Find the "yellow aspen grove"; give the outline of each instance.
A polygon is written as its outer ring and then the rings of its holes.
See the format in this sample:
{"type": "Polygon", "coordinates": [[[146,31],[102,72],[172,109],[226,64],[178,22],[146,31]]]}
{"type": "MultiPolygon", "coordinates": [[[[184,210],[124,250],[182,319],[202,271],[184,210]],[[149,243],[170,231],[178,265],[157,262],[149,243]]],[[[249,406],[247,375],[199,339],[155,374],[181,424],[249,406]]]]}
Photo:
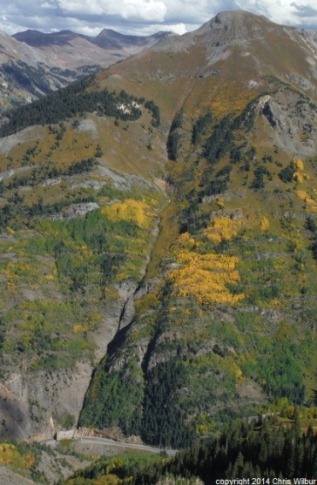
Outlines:
{"type": "Polygon", "coordinates": [[[204,231],[204,235],[215,244],[218,244],[226,240],[231,240],[232,238],[237,236],[243,225],[243,218],[233,219],[228,216],[222,216],[213,220],[211,225],[204,231]]]}
{"type": "Polygon", "coordinates": [[[183,297],[194,296],[197,301],[202,304],[221,303],[232,304],[236,304],[245,298],[244,294],[232,294],[226,285],[231,284],[237,284],[240,280],[239,272],[237,271],[236,266],[239,262],[239,258],[220,254],[211,254],[201,255],[197,253],[184,250],[178,254],[177,260],[181,267],[172,271],[168,277],[173,283],[177,293],[183,297]]]}
{"type": "Polygon", "coordinates": [[[116,202],[112,204],[102,207],[102,213],[106,215],[111,221],[115,222],[120,220],[129,221],[136,223],[140,228],[148,228],[152,220],[152,216],[149,205],[143,200],[127,199],[121,202],[116,202]]]}

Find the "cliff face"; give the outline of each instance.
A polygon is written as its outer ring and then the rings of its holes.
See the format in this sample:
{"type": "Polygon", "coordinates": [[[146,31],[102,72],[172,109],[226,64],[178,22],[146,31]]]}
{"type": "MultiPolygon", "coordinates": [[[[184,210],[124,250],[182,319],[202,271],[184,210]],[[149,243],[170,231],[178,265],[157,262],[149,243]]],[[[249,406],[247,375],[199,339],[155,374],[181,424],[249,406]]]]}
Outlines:
{"type": "Polygon", "coordinates": [[[27,439],[31,437],[51,438],[57,432],[62,429],[70,429],[76,427],[83,402],[83,398],[89,386],[94,367],[100,358],[104,356],[107,350],[107,346],[116,334],[124,313],[130,315],[124,309],[133,296],[135,288],[133,283],[127,283],[122,291],[119,287],[118,298],[106,308],[103,314],[103,320],[93,334],[92,339],[95,344],[95,360],[88,360],[79,356],[72,368],[41,369],[31,372],[25,359],[21,356],[19,364],[14,368],[8,366],[0,388],[0,396],[2,425],[1,434],[2,439],[27,439]]]}
{"type": "Polygon", "coordinates": [[[162,40],[150,50],[121,63],[68,90],[9,115],[1,143],[1,289],[2,301],[0,335],[2,366],[2,435],[23,437],[78,425],[100,428],[119,427],[126,434],[138,434],[148,442],[177,447],[187,444],[194,435],[206,435],[231,417],[267,412],[285,399],[294,404],[312,403],[316,376],[316,306],[315,297],[317,228],[316,143],[316,58],[311,37],[244,12],[229,12],[219,15],[192,34],[162,40]]]}

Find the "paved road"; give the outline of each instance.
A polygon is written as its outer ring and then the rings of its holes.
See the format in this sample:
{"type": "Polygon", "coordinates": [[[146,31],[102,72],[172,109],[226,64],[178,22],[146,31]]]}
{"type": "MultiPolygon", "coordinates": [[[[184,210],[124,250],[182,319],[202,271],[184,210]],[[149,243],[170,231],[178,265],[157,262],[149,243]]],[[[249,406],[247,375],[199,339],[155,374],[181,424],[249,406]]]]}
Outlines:
{"type": "MultiPolygon", "coordinates": [[[[158,454],[165,451],[168,456],[175,456],[178,450],[166,449],[139,444],[135,444],[117,441],[109,439],[98,437],[83,436],[79,438],[75,438],[72,440],[85,444],[91,444],[103,446],[108,446],[121,448],[126,449],[131,449],[145,451],[158,454]]],[[[48,440],[42,441],[42,443],[50,446],[56,446],[59,441],[52,439],[48,440]]]]}

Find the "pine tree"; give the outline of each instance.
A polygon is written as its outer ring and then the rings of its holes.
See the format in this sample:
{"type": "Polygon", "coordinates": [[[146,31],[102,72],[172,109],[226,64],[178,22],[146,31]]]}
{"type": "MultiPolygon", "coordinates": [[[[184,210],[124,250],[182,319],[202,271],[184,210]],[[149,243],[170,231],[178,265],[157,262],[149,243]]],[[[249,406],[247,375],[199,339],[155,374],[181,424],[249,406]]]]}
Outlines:
{"type": "Polygon", "coordinates": [[[232,468],[232,478],[242,476],[242,471],[244,467],[244,457],[242,453],[240,452],[239,452],[235,461],[232,468]]]}

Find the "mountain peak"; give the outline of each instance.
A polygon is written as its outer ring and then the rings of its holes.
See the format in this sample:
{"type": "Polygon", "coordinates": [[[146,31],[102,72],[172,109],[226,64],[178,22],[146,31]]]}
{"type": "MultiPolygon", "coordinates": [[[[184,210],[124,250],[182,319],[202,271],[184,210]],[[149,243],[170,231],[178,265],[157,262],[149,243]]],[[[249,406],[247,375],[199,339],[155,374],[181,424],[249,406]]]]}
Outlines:
{"type": "Polygon", "coordinates": [[[238,26],[242,24],[255,23],[265,24],[267,27],[269,24],[278,25],[273,23],[273,22],[263,15],[255,14],[251,12],[243,10],[230,10],[228,11],[222,11],[218,13],[215,17],[210,20],[211,25],[215,25],[234,26],[234,25],[238,26]]]}
{"type": "Polygon", "coordinates": [[[262,37],[269,31],[276,28],[280,29],[282,26],[275,24],[265,17],[242,10],[237,10],[235,11],[224,11],[219,13],[196,31],[196,34],[201,35],[211,34],[216,42],[245,41],[252,39],[257,39],[262,37]]]}
{"type": "Polygon", "coordinates": [[[223,22],[242,20],[242,21],[251,20],[255,21],[257,19],[261,18],[268,22],[270,22],[267,18],[263,16],[258,14],[254,14],[251,12],[244,10],[230,10],[226,11],[222,11],[217,13],[215,17],[211,20],[217,23],[225,23],[223,22]]]}
{"type": "Polygon", "coordinates": [[[84,37],[69,30],[65,30],[57,32],[45,33],[35,30],[30,29],[25,31],[16,33],[12,37],[21,42],[23,42],[33,47],[38,47],[36,48],[57,44],[62,45],[70,43],[68,42],[78,37],[84,37]]]}

